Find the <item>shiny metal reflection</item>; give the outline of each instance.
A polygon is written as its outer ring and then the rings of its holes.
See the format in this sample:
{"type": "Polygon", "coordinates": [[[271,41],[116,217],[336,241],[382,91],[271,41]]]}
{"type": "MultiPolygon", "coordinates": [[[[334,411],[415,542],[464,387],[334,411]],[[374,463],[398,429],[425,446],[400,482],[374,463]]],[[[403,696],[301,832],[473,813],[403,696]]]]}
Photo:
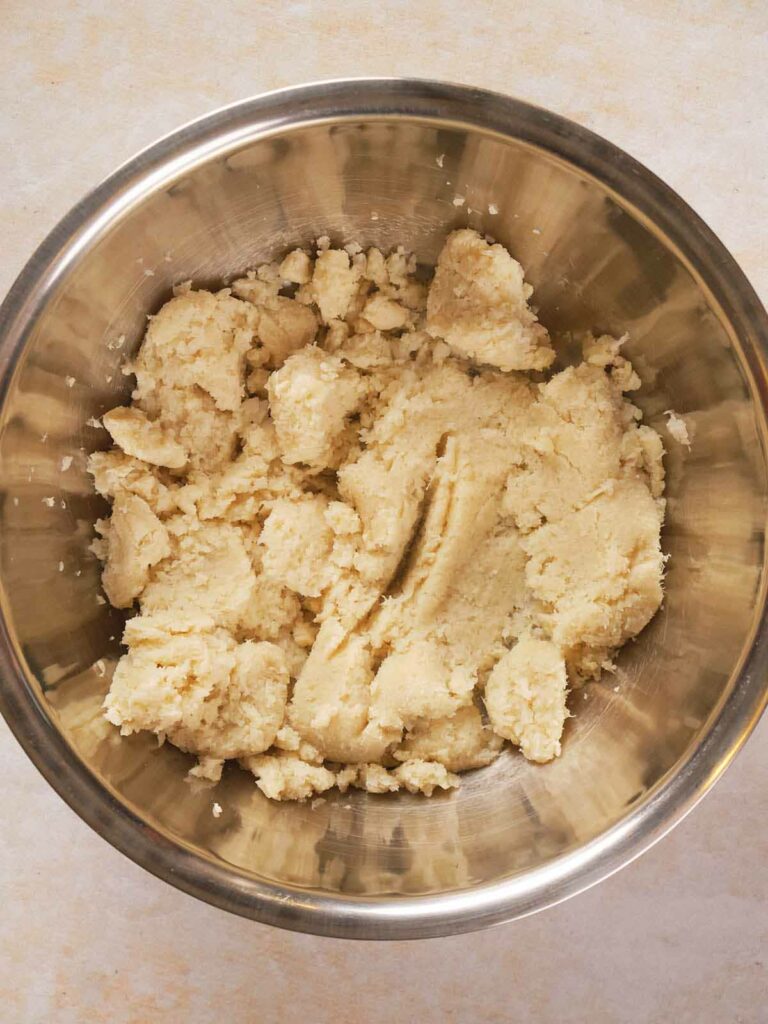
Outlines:
{"type": "Polygon", "coordinates": [[[229,910],[280,926],[339,936],[405,938],[465,931],[532,912],[583,889],[633,859],[682,817],[728,765],[765,707],[766,316],[748,283],[715,237],[675,194],[629,157],[585,130],[538,108],[479,90],[416,81],[372,80],[322,84],[263,96],[220,111],[169,136],[124,166],[73,210],[32,257],[0,311],[0,572],[2,611],[0,708],[41,773],[85,820],[127,855],[175,885],[229,910]],[[215,792],[224,814],[213,819],[210,792],[191,790],[184,780],[187,756],[143,736],[120,740],[98,709],[120,649],[121,616],[98,602],[98,567],[87,551],[92,521],[102,509],[85,472],[85,453],[108,442],[90,421],[129,392],[119,364],[140,338],[145,319],[183,279],[215,283],[320,234],[385,246],[403,242],[429,263],[447,229],[467,222],[505,242],[528,269],[542,317],[567,351],[567,331],[585,327],[631,332],[630,354],[645,383],[639,399],[649,422],[663,430],[664,411],[674,407],[696,425],[692,450],[668,445],[669,511],[664,541],[670,556],[665,607],[638,640],[622,653],[617,680],[580,691],[560,761],[536,768],[509,751],[492,767],[467,776],[460,792],[428,801],[408,796],[336,795],[309,805],[271,805],[243,772],[232,769],[215,792]]]}

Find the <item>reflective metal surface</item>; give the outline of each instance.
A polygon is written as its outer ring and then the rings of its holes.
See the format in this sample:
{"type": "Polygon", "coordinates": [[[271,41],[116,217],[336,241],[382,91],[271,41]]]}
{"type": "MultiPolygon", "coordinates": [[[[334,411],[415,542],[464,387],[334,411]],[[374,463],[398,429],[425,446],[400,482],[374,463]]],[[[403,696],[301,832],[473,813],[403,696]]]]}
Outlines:
{"type": "Polygon", "coordinates": [[[629,157],[588,132],[537,108],[477,90],[412,81],[326,83],[249,100],[182,129],[132,160],[75,208],[32,257],[0,312],[2,395],[0,451],[1,710],[32,760],[73,809],[120,850],[164,879],[221,907],[277,925],[324,934],[360,937],[420,937],[469,930],[535,911],[577,892],[628,862],[678,821],[728,765],[765,706],[766,317],[753,292],[724,248],[678,197],[629,157]],[[664,410],[675,409],[696,427],[692,450],[668,443],[667,598],[653,624],[621,654],[617,678],[577,693],[560,761],[533,767],[510,750],[492,767],[467,775],[459,792],[428,800],[407,796],[334,795],[312,805],[271,805],[243,772],[231,769],[215,792],[193,791],[183,779],[190,759],[150,737],[120,738],[98,709],[120,650],[121,617],[98,601],[98,566],[87,551],[92,521],[103,509],[84,470],[86,452],[107,443],[106,434],[87,422],[126,396],[130,385],[118,367],[139,340],[147,314],[157,309],[177,280],[216,283],[320,234],[386,247],[402,242],[431,262],[447,229],[468,222],[502,240],[527,268],[543,321],[567,348],[567,330],[590,327],[631,334],[630,354],[645,383],[639,399],[648,421],[663,432],[664,410]],[[217,820],[210,813],[213,798],[225,809],[217,820]]]}

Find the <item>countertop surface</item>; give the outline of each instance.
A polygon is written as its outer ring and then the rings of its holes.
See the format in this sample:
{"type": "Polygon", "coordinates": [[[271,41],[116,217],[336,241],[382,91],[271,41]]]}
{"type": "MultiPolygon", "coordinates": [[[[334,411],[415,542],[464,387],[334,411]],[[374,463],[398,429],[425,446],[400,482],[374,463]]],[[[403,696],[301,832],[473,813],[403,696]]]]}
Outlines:
{"type": "MultiPolygon", "coordinates": [[[[32,767],[2,722],[0,729],[0,771],[5,782],[0,840],[0,1022],[11,1024],[174,1024],[225,1020],[230,1024],[312,1021],[356,1024],[387,1022],[643,1022],[766,1022],[768,1012],[768,721],[764,721],[719,785],[674,832],[633,865],[587,893],[537,916],[474,935],[413,943],[351,943],[278,932],[209,908],[148,875],[102,841],[64,805],[32,767]]],[[[4,157],[0,174],[0,293],[4,293],[37,242],[84,192],[139,148],[195,116],[258,91],[317,79],[355,75],[411,75],[467,82],[515,94],[579,121],[628,150],[680,192],[722,238],[764,298],[768,298],[768,84],[768,5],[746,0],[597,0],[588,5],[555,0],[528,2],[277,0],[169,0],[107,5],[100,0],[50,0],[39,10],[20,0],[4,0],[0,22],[0,133],[4,157]]]]}

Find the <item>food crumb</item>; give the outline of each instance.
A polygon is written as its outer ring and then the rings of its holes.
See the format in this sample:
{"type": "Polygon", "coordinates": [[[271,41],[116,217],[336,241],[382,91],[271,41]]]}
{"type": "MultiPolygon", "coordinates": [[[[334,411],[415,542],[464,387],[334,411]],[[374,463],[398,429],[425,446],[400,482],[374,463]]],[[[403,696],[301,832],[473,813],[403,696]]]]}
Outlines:
{"type": "Polygon", "coordinates": [[[219,818],[223,812],[223,810],[221,806],[218,802],[214,802],[212,806],[212,814],[214,818],[219,818]]]}
{"type": "Polygon", "coordinates": [[[691,447],[691,440],[685,420],[672,410],[666,410],[663,414],[668,417],[666,426],[671,437],[680,444],[685,446],[690,449],[691,447]]]}
{"type": "Polygon", "coordinates": [[[96,417],[91,417],[86,421],[86,425],[96,429],[104,429],[103,425],[100,420],[96,417]]]}
{"type": "Polygon", "coordinates": [[[488,203],[488,213],[493,216],[498,214],[499,210],[498,206],[494,203],[488,203]]]}
{"type": "Polygon", "coordinates": [[[65,473],[71,466],[73,462],[73,458],[70,454],[62,457],[60,465],[60,470],[65,473]]]}
{"type": "Polygon", "coordinates": [[[55,506],[56,499],[52,496],[47,496],[42,499],[42,503],[46,505],[47,507],[52,508],[55,506]]]}
{"type": "Polygon", "coordinates": [[[444,164],[445,156],[445,152],[436,157],[436,163],[438,167],[442,169],[444,164]]]}
{"type": "Polygon", "coordinates": [[[68,388],[73,388],[76,382],[76,378],[72,376],[65,376],[65,383],[68,388]]]}
{"type": "Polygon", "coordinates": [[[59,561],[58,566],[58,571],[63,573],[64,569],[64,563],[63,561],[59,561]]]}
{"type": "Polygon", "coordinates": [[[452,201],[454,206],[459,207],[464,205],[466,201],[465,197],[459,195],[455,195],[452,201]]]}

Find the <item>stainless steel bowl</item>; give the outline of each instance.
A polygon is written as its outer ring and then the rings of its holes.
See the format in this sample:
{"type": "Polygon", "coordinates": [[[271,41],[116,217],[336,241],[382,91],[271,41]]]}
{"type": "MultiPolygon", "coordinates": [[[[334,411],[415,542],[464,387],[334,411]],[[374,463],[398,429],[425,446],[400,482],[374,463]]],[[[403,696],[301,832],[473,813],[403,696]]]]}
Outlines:
{"type": "Polygon", "coordinates": [[[130,161],[80,203],[54,230],[25,267],[0,312],[2,387],[0,455],[1,708],[28,755],[55,789],[92,827],[132,859],[173,884],[227,910],[283,927],[336,936],[408,938],[465,931],[533,912],[585,888],[632,860],[673,826],[714,783],[745,740],[766,704],[765,548],[766,472],[766,316],[748,282],[722,245],[681,199],[630,157],[591,133],[541,109],[479,90],[419,81],[369,80],[321,84],[267,95],[226,108],[175,132],[130,161]],[[402,242],[431,262],[446,231],[468,222],[504,241],[527,268],[542,319],[556,337],[588,326],[631,335],[629,351],[644,382],[639,400],[648,421],[664,434],[664,410],[675,409],[695,430],[692,449],[668,442],[667,595],[663,609],[638,640],[622,652],[616,678],[577,693],[561,760],[539,768],[508,751],[492,767],[468,774],[458,793],[432,799],[352,793],[302,805],[272,805],[238,769],[227,773],[216,791],[194,791],[184,780],[189,758],[145,735],[122,740],[100,715],[100,704],[120,649],[121,617],[99,600],[99,567],[87,551],[93,521],[103,509],[85,473],[85,453],[108,441],[89,421],[128,396],[130,383],[119,367],[175,281],[218,282],[321,234],[387,247],[402,242]],[[224,808],[219,819],[210,813],[213,798],[224,808]]]}

